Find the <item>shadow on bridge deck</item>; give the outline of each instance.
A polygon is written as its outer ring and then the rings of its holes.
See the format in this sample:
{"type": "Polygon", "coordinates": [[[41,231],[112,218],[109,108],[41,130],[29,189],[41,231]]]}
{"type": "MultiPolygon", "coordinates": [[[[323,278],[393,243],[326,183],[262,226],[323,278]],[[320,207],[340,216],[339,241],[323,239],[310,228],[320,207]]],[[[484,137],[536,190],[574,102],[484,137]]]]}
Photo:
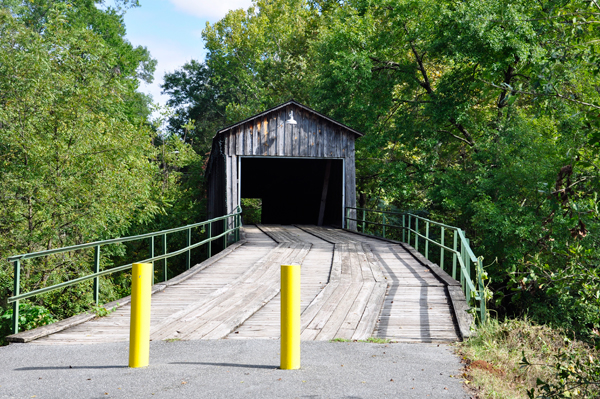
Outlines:
{"type": "MultiPolygon", "coordinates": [[[[242,241],[220,254],[191,269],[187,278],[156,292],[152,297],[151,340],[240,339],[277,339],[279,335],[279,265],[284,264],[302,264],[301,306],[302,314],[302,340],[313,340],[385,338],[403,342],[452,342],[461,339],[447,287],[448,276],[440,279],[440,270],[434,270],[402,245],[337,229],[308,226],[259,225],[245,227],[242,241]]],[[[95,319],[33,341],[37,344],[73,344],[128,341],[130,308],[127,304],[108,316],[95,319]]]]}

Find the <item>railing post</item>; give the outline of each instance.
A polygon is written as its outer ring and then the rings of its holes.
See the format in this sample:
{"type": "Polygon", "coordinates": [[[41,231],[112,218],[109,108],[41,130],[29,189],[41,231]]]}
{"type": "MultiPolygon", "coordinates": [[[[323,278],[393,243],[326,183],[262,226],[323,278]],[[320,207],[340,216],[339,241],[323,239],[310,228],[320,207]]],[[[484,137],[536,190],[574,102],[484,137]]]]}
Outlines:
{"type": "Polygon", "coordinates": [[[236,242],[238,242],[240,238],[240,216],[239,214],[235,216],[236,230],[235,236],[236,242]]]}
{"type": "MultiPolygon", "coordinates": [[[[461,249],[460,251],[463,267],[464,265],[466,269],[465,254],[465,248],[464,243],[461,239],[460,247],[461,249]]],[[[460,280],[461,286],[465,287],[464,286],[464,271],[462,267],[461,266],[460,273],[460,280]]],[[[470,298],[467,298],[467,302],[468,300],[470,298]]]]}
{"type": "Polygon", "coordinates": [[[477,270],[476,277],[477,275],[479,293],[480,303],[480,312],[481,322],[484,323],[486,319],[486,309],[485,292],[485,288],[483,284],[483,281],[481,276],[483,272],[483,266],[481,258],[478,258],[477,266],[477,270]]]}
{"type": "Polygon", "coordinates": [[[385,222],[386,224],[385,214],[382,214],[383,234],[383,238],[386,238],[386,226],[385,222]]]}
{"type": "Polygon", "coordinates": [[[405,217],[407,215],[403,214],[402,217],[402,228],[403,226],[402,233],[402,242],[406,242],[405,237],[406,230],[405,217]]]}
{"type": "MultiPolygon", "coordinates": [[[[186,270],[188,270],[190,269],[191,259],[191,249],[188,249],[186,259],[186,270]]],[[[191,245],[191,229],[190,227],[187,231],[187,246],[190,247],[191,245]]]]}
{"type": "MultiPolygon", "coordinates": [[[[100,304],[99,303],[99,297],[100,277],[98,276],[94,278],[93,289],[93,299],[96,305],[100,304]]],[[[99,273],[100,271],[100,247],[98,244],[96,247],[95,245],[94,262],[94,273],[99,273]]]]}
{"type": "MultiPolygon", "coordinates": [[[[13,266],[14,264],[14,283],[13,296],[16,296],[20,294],[20,259],[14,261],[13,266]]],[[[16,300],[13,304],[13,309],[12,330],[13,334],[19,333],[19,300],[16,300]]]]}
{"type": "MultiPolygon", "coordinates": [[[[453,259],[452,272],[452,276],[456,281],[456,270],[457,256],[456,252],[453,252],[453,259]]],[[[457,251],[457,230],[454,230],[454,234],[453,249],[455,251],[457,251]]]]}
{"type": "MultiPolygon", "coordinates": [[[[167,258],[165,257],[164,260],[163,280],[163,281],[167,281],[168,277],[168,273],[167,258]]],[[[167,235],[165,234],[162,235],[163,241],[163,246],[165,256],[167,253],[168,253],[167,242],[167,235]]]]}
{"type": "Polygon", "coordinates": [[[362,232],[364,235],[365,231],[365,227],[366,213],[366,209],[363,208],[362,226],[362,232]]]}
{"type": "Polygon", "coordinates": [[[411,216],[409,213],[408,217],[407,236],[407,241],[405,241],[406,243],[410,245],[411,233],[411,216]]]}
{"type": "Polygon", "coordinates": [[[223,249],[226,249],[227,247],[227,240],[228,234],[226,233],[228,229],[228,220],[227,216],[224,220],[224,228],[223,245],[223,249]]]}
{"type": "MultiPolygon", "coordinates": [[[[154,237],[153,235],[150,239],[150,257],[151,259],[154,258],[155,254],[154,237]]],[[[151,262],[152,266],[152,271],[151,284],[154,285],[155,283],[155,264],[154,260],[151,262]]]]}
{"type": "Polygon", "coordinates": [[[346,208],[346,229],[349,229],[349,218],[350,210],[347,206],[346,208]]]}
{"type": "MultiPolygon", "coordinates": [[[[465,247],[464,254],[465,259],[464,262],[466,271],[466,275],[463,280],[468,278],[471,282],[471,259],[468,252],[467,247],[465,247]]],[[[467,283],[467,301],[469,302],[471,298],[470,297],[470,288],[467,283]]],[[[466,239],[465,237],[466,244],[470,249],[470,241],[467,237],[466,239]]]]}
{"type": "MultiPolygon", "coordinates": [[[[208,222],[207,227],[207,238],[210,240],[212,237],[211,231],[212,229],[212,222],[208,222]]],[[[207,251],[208,258],[209,258],[213,255],[211,255],[212,241],[208,241],[207,246],[208,244],[207,251]]]]}
{"type": "Polygon", "coordinates": [[[418,252],[419,240],[419,219],[417,218],[415,218],[415,248],[418,252]]]}
{"type": "Polygon", "coordinates": [[[426,232],[425,251],[425,255],[426,259],[429,259],[428,255],[429,249],[429,221],[427,221],[426,224],[426,232]]]}
{"type": "Polygon", "coordinates": [[[444,250],[443,246],[445,245],[445,230],[443,226],[441,226],[441,243],[442,247],[440,247],[440,267],[443,271],[444,269],[444,250]]]}

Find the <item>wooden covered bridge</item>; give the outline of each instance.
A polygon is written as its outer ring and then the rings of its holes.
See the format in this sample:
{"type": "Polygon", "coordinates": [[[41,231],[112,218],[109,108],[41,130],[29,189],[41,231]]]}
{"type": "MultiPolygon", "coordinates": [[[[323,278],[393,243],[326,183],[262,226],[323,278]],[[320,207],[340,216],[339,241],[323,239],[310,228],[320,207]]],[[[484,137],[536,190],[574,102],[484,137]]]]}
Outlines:
{"type": "MultiPolygon", "coordinates": [[[[475,291],[469,275],[460,272],[470,268],[468,248],[462,245],[458,254],[456,238],[454,242],[454,278],[407,243],[358,233],[357,229],[354,157],[354,142],[361,134],[294,101],[290,101],[218,132],[214,139],[207,175],[209,191],[209,217],[225,221],[214,225],[213,236],[221,236],[225,249],[176,277],[154,285],[151,315],[151,339],[277,339],[280,333],[279,304],[279,269],[281,264],[301,264],[301,336],[303,340],[330,340],[334,339],[363,340],[373,337],[405,342],[452,342],[462,339],[469,334],[472,317],[465,296],[475,291]],[[262,198],[262,224],[242,226],[239,234],[227,234],[240,218],[225,216],[236,212],[243,198],[262,198]]],[[[104,318],[85,313],[44,327],[10,336],[9,341],[42,344],[72,344],[126,341],[129,336],[129,299],[118,301],[118,309],[104,318]]],[[[416,216],[403,227],[415,237],[430,243],[428,223],[426,236],[419,233],[418,220],[416,216]]],[[[453,249],[444,245],[444,224],[442,228],[442,248],[453,249]]]]}

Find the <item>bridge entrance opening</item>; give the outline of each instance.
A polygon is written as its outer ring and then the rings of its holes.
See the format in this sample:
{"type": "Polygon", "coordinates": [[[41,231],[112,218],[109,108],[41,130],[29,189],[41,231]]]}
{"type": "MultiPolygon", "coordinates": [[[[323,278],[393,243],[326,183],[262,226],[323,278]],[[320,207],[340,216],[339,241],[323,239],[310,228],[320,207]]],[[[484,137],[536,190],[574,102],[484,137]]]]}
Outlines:
{"type": "Polygon", "coordinates": [[[331,226],[342,227],[344,194],[343,189],[343,160],[338,159],[257,158],[249,157],[241,157],[241,198],[262,198],[261,221],[265,224],[318,224],[322,213],[322,224],[331,226]]]}

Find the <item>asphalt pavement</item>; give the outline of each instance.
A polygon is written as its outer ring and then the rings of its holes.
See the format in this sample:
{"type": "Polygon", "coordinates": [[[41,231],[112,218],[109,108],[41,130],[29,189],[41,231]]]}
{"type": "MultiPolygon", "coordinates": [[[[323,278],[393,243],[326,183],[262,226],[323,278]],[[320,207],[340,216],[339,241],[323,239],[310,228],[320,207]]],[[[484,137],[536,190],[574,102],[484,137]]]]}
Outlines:
{"type": "Polygon", "coordinates": [[[150,364],[147,368],[128,369],[128,343],[85,345],[47,346],[28,344],[13,344],[0,348],[0,398],[246,398],[469,398],[459,377],[461,365],[451,346],[432,344],[380,344],[349,342],[301,342],[301,370],[279,370],[279,340],[215,340],[210,341],[198,341],[150,342],[150,364]]]}

